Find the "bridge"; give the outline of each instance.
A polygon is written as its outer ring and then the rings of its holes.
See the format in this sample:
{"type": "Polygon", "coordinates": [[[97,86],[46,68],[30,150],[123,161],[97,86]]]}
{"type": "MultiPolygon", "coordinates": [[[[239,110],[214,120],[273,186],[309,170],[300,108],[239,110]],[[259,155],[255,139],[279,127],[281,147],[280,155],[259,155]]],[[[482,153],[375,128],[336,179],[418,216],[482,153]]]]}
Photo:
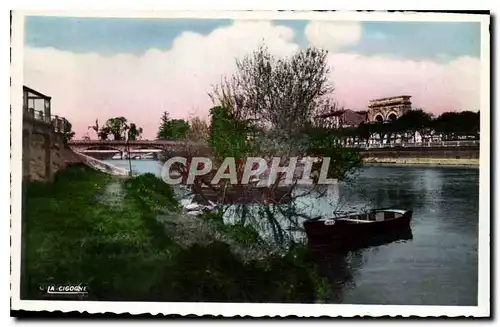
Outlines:
{"type": "Polygon", "coordinates": [[[184,149],[187,147],[203,147],[203,144],[191,142],[166,140],[94,140],[72,140],[67,143],[73,151],[102,158],[111,157],[115,155],[119,155],[123,158],[129,155],[152,154],[158,153],[167,150],[179,150],[184,149]]]}
{"type": "MultiPolygon", "coordinates": [[[[132,140],[128,141],[124,140],[73,140],[68,142],[73,151],[101,158],[109,158],[118,155],[123,158],[129,155],[153,154],[168,150],[181,150],[190,147],[205,148],[206,144],[182,141],[164,140],[132,140]]],[[[416,151],[420,150],[441,149],[443,150],[479,148],[479,140],[459,140],[455,141],[423,142],[413,143],[370,144],[364,144],[346,145],[345,148],[355,148],[367,153],[374,151],[386,150],[407,152],[408,150],[412,150],[416,151]]]]}

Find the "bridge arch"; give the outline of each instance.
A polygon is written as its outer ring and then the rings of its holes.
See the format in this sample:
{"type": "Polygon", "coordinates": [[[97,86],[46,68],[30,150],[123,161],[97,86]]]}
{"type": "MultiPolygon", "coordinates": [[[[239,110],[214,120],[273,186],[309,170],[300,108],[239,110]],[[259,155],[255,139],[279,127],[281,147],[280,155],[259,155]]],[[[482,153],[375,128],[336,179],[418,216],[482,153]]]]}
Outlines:
{"type": "Polygon", "coordinates": [[[162,151],[166,149],[166,146],[162,145],[140,145],[136,146],[130,146],[130,150],[162,150],[162,151]]]}
{"type": "Polygon", "coordinates": [[[103,150],[107,150],[111,151],[112,150],[120,152],[124,152],[126,149],[120,147],[116,147],[105,145],[91,145],[89,146],[79,146],[78,149],[80,151],[87,151],[98,150],[96,151],[103,150]]]}
{"type": "Polygon", "coordinates": [[[387,116],[386,120],[390,122],[394,121],[398,119],[398,116],[396,112],[392,111],[388,113],[387,116]]]}

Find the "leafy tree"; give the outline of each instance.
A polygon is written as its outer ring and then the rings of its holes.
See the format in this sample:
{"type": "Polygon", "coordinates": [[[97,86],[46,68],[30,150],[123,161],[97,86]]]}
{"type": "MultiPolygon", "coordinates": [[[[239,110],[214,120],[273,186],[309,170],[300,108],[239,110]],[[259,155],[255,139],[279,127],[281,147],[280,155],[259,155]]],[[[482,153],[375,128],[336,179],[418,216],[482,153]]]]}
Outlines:
{"type": "MultiPolygon", "coordinates": [[[[356,152],[342,148],[339,144],[343,136],[323,127],[315,126],[315,117],[325,109],[333,109],[332,100],[333,88],[329,82],[330,72],[327,61],[327,52],[316,48],[299,51],[289,57],[279,58],[271,54],[265,46],[261,46],[256,50],[242,59],[236,59],[236,73],[224,78],[220,84],[216,85],[210,95],[214,104],[212,111],[212,122],[210,143],[220,155],[233,154],[238,157],[281,157],[283,165],[292,157],[308,155],[323,156],[331,156],[329,173],[341,178],[356,168],[350,155],[356,156],[356,152]]],[[[288,234],[283,228],[282,222],[288,220],[292,225],[298,216],[309,218],[308,214],[296,206],[296,198],[315,191],[315,186],[294,192],[295,185],[286,186],[287,193],[292,199],[287,206],[274,205],[279,188],[281,174],[274,184],[263,188],[262,202],[269,204],[256,208],[235,204],[230,210],[234,219],[244,223],[246,218],[259,220],[259,224],[269,226],[277,246],[281,246],[288,234]]],[[[323,197],[325,192],[317,194],[323,197]]],[[[312,167],[315,173],[317,167],[312,167]]]]}
{"type": "Polygon", "coordinates": [[[362,123],[358,126],[357,130],[357,134],[360,140],[368,144],[368,142],[372,134],[371,127],[369,123],[362,123]]]}
{"type": "Polygon", "coordinates": [[[313,117],[317,117],[318,112],[330,104],[333,88],[328,80],[330,71],[326,61],[327,52],[316,48],[310,48],[298,52],[287,58],[278,58],[272,55],[263,44],[256,51],[240,60],[236,60],[237,72],[230,77],[223,80],[210,94],[215,105],[227,109],[236,120],[241,121],[253,126],[255,130],[266,131],[259,134],[260,154],[277,151],[284,154],[302,154],[308,147],[308,136],[304,132],[308,125],[312,124],[313,117]]]}
{"type": "Polygon", "coordinates": [[[470,137],[477,139],[479,138],[479,131],[480,119],[479,112],[465,111],[461,111],[463,112],[458,113],[457,122],[457,128],[460,132],[459,133],[461,136],[470,137]]]}
{"type": "Polygon", "coordinates": [[[169,121],[170,121],[168,112],[164,111],[160,120],[160,125],[158,129],[157,135],[157,139],[168,139],[171,135],[170,136],[170,132],[168,129],[169,121]]]}
{"type": "Polygon", "coordinates": [[[161,118],[160,126],[157,133],[157,139],[174,139],[181,140],[185,139],[188,131],[190,127],[188,122],[182,119],[170,119],[168,113],[164,112],[161,118]]]}
{"type": "Polygon", "coordinates": [[[128,140],[137,140],[138,137],[140,137],[143,131],[143,129],[139,127],[138,129],[135,123],[131,123],[128,129],[128,140]]]}
{"type": "Polygon", "coordinates": [[[464,111],[462,112],[446,112],[440,115],[434,122],[434,128],[436,132],[444,136],[444,139],[449,140],[455,140],[459,137],[472,137],[478,140],[479,136],[479,112],[464,111]]]}
{"type": "Polygon", "coordinates": [[[430,134],[430,129],[432,125],[432,116],[428,113],[420,109],[415,109],[408,112],[401,118],[406,119],[408,128],[410,132],[412,132],[414,140],[415,142],[415,133],[417,132],[424,138],[430,134]]]}
{"type": "Polygon", "coordinates": [[[388,127],[389,124],[382,122],[376,122],[372,124],[371,123],[370,129],[373,134],[377,134],[379,136],[379,140],[382,144],[387,135],[388,135],[390,131],[388,127]]]}
{"type": "Polygon", "coordinates": [[[126,138],[126,133],[128,129],[127,120],[126,118],[122,116],[123,117],[116,117],[108,119],[105,126],[109,132],[113,137],[114,140],[125,140],[126,138]]]}
{"type": "Polygon", "coordinates": [[[111,133],[110,128],[106,126],[102,126],[98,133],[98,138],[101,140],[108,140],[108,138],[111,133]]]}
{"type": "Polygon", "coordinates": [[[245,122],[239,121],[232,116],[228,109],[221,107],[214,107],[210,109],[211,120],[210,129],[210,144],[218,160],[222,161],[227,157],[235,157],[237,160],[242,158],[250,153],[251,145],[248,139],[249,126],[246,125],[245,122]]]}

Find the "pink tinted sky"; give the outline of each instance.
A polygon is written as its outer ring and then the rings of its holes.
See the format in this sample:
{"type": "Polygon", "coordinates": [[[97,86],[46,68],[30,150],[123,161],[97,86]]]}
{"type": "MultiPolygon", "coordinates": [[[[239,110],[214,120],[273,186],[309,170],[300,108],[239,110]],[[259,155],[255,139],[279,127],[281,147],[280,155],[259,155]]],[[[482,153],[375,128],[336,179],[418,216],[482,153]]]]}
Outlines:
{"type": "MultiPolygon", "coordinates": [[[[152,48],[139,54],[125,53],[102,54],[98,52],[80,52],[52,47],[37,47],[28,44],[25,48],[24,80],[25,84],[53,97],[52,112],[68,118],[72,123],[77,139],[87,134],[93,139],[96,135],[87,129],[97,118],[102,125],[108,117],[124,116],[144,129],[144,138],[154,140],[162,111],[168,111],[173,118],[188,118],[195,115],[207,118],[211,102],[207,94],[212,85],[220,81],[221,75],[231,73],[234,69],[234,58],[243,56],[254,49],[264,39],[270,50],[278,56],[291,54],[303,46],[294,38],[297,32],[290,27],[277,25],[270,22],[236,22],[230,25],[216,28],[207,34],[186,31],[176,36],[170,48],[161,50],[152,48]]],[[[442,54],[443,60],[423,59],[409,59],[383,54],[366,54],[342,50],[363,41],[361,25],[357,23],[309,23],[303,32],[307,43],[330,50],[328,60],[332,69],[331,80],[336,89],[334,95],[336,101],[347,108],[365,109],[370,99],[403,94],[412,95],[413,108],[421,108],[436,115],[445,111],[464,110],[479,110],[480,98],[480,61],[477,56],[465,55],[446,58],[446,53],[442,54]]]]}

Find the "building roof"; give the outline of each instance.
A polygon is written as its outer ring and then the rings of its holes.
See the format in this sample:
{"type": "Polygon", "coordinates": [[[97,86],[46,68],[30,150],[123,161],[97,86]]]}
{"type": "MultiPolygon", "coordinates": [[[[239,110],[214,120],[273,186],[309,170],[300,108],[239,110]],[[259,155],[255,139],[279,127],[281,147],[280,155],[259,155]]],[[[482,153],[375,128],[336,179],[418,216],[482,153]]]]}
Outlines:
{"type": "Polygon", "coordinates": [[[341,120],[342,125],[358,125],[363,122],[367,119],[367,110],[360,111],[356,111],[351,109],[345,109],[343,110],[338,110],[316,116],[316,118],[320,118],[339,117],[341,120]]]}
{"type": "Polygon", "coordinates": [[[395,99],[402,98],[411,98],[411,96],[409,95],[398,95],[400,96],[396,96],[380,98],[369,100],[371,102],[378,101],[382,101],[395,99]]]}
{"type": "Polygon", "coordinates": [[[35,95],[41,98],[49,100],[51,99],[51,97],[44,94],[31,88],[24,85],[23,86],[23,91],[26,91],[35,95]]]}

